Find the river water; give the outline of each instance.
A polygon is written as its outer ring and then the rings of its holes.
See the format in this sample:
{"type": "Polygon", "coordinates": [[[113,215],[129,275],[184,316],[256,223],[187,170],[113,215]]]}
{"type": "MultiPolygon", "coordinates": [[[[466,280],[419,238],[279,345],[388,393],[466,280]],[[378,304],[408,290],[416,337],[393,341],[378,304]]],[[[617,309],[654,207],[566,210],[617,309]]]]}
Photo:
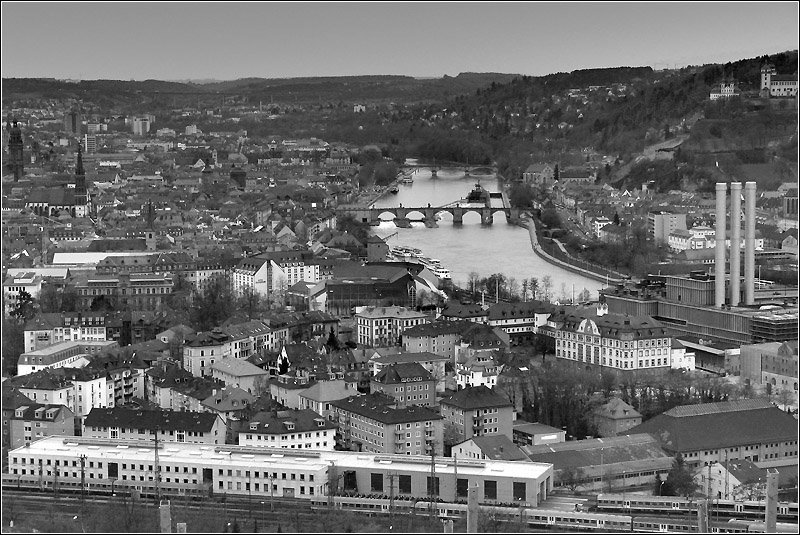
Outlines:
{"type": "MultiPolygon", "coordinates": [[[[454,284],[467,288],[469,273],[476,272],[483,278],[498,272],[516,280],[520,294],[522,279],[538,278],[540,297],[544,278],[549,275],[552,281],[551,298],[562,301],[570,300],[574,292],[576,298],[585,288],[596,299],[602,283],[548,263],[532,251],[528,229],[507,224],[503,213],[496,213],[491,226],[481,226],[479,214],[474,213],[464,214],[462,226],[453,226],[451,214],[442,213],[437,228],[426,228],[423,222],[411,222],[411,228],[397,228],[388,213],[382,216],[382,224],[371,228],[375,234],[385,239],[390,246],[404,245],[420,249],[424,256],[440,259],[442,266],[451,271],[454,284]]],[[[463,168],[439,169],[436,178],[432,178],[430,168],[416,167],[413,184],[398,184],[398,194],[388,193],[371,205],[376,208],[409,207],[441,206],[465,197],[477,183],[490,192],[502,192],[502,183],[494,174],[465,176],[463,168]]],[[[408,217],[422,219],[422,214],[411,213],[408,217]]]]}

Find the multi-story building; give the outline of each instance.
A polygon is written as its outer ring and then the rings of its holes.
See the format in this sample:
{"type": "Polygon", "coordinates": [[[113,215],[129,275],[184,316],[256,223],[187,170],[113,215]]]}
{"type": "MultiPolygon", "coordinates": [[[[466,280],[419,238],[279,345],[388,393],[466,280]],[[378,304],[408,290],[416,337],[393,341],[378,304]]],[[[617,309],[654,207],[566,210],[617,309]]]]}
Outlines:
{"type": "Polygon", "coordinates": [[[319,265],[312,262],[312,253],[307,251],[290,250],[292,251],[274,251],[262,253],[256,256],[241,260],[234,268],[232,272],[232,282],[234,291],[240,294],[249,289],[254,291],[263,296],[272,298],[274,292],[283,292],[298,282],[303,281],[316,283],[320,280],[319,265]]]}
{"type": "Polygon", "coordinates": [[[83,139],[84,149],[87,154],[93,154],[97,152],[97,136],[86,133],[83,139]]]}
{"type": "Polygon", "coordinates": [[[446,364],[452,361],[452,357],[439,355],[429,352],[422,352],[414,353],[402,352],[386,354],[381,354],[376,351],[374,356],[369,359],[368,364],[371,368],[371,375],[377,375],[385,368],[393,364],[410,363],[416,363],[421,365],[424,369],[428,371],[436,383],[436,391],[441,392],[445,391],[446,368],[446,364]]]}
{"type": "Polygon", "coordinates": [[[425,352],[446,357],[452,361],[455,357],[456,347],[460,346],[462,335],[473,323],[467,321],[437,321],[430,323],[424,323],[407,329],[403,334],[403,350],[409,353],[421,353],[425,352]]]}
{"type": "Polygon", "coordinates": [[[29,352],[42,349],[48,346],[67,341],[82,342],[103,342],[108,340],[107,317],[105,313],[87,311],[85,312],[72,312],[40,314],[26,324],[24,337],[25,351],[29,352]]]}
{"type": "Polygon", "coordinates": [[[395,408],[394,399],[381,394],[362,395],[331,402],[333,409],[330,418],[339,425],[338,440],[344,448],[370,452],[409,455],[429,455],[432,447],[436,455],[442,456],[443,442],[442,416],[423,406],[414,405],[402,408],[395,408]]]}
{"type": "Polygon", "coordinates": [[[113,341],[96,342],[92,341],[65,341],[33,351],[22,353],[18,359],[17,368],[18,375],[24,375],[50,368],[60,368],[73,366],[81,359],[118,347],[117,342],[113,341]]]}
{"type": "Polygon", "coordinates": [[[766,63],[761,67],[761,93],[766,96],[775,97],[789,97],[797,95],[798,87],[798,79],[796,71],[793,75],[778,75],[776,69],[772,64],[766,63]]]}
{"type": "Polygon", "coordinates": [[[151,122],[149,118],[145,117],[135,117],[132,121],[132,130],[133,134],[139,136],[143,136],[147,134],[150,130],[151,122]]]}
{"type": "Polygon", "coordinates": [[[678,230],[687,230],[686,221],[686,214],[682,213],[673,213],[662,211],[658,212],[648,212],[648,232],[657,244],[666,244],[669,240],[670,234],[678,230]]]}
{"type": "Polygon", "coordinates": [[[309,409],[268,412],[259,412],[247,422],[238,435],[238,445],[243,446],[249,446],[294,449],[332,450],[335,444],[336,424],[309,409]]]}
{"type": "Polygon", "coordinates": [[[496,362],[497,352],[489,350],[475,352],[470,354],[466,353],[457,358],[456,365],[456,383],[458,388],[474,387],[483,385],[489,388],[494,388],[497,384],[498,375],[502,370],[502,366],[496,362]]]}
{"type": "MultiPolygon", "coordinates": [[[[770,310],[761,310],[757,307],[715,307],[715,279],[705,273],[693,273],[688,276],[655,276],[636,284],[620,284],[615,288],[608,288],[601,291],[603,298],[613,313],[656,317],[671,333],[682,341],[689,339],[697,343],[703,340],[739,345],[773,341],[782,341],[798,339],[798,310],[796,305],[770,310]]],[[[767,286],[754,288],[754,303],[766,301],[775,303],[774,289],[767,286]]],[[[791,299],[797,289],[781,290],[791,299]]]]}
{"type": "Polygon", "coordinates": [[[298,404],[301,409],[309,409],[327,419],[331,411],[331,402],[349,397],[358,394],[351,384],[342,379],[335,379],[333,380],[324,380],[315,382],[306,388],[297,393],[298,404]]]}
{"type": "MultiPolygon", "coordinates": [[[[554,484],[552,464],[515,461],[437,459],[436,474],[431,478],[431,456],[379,455],[339,451],[315,451],[252,447],[227,444],[214,446],[187,443],[159,459],[158,471],[164,484],[193,489],[199,488],[264,501],[275,495],[325,503],[327,496],[341,494],[391,494],[408,500],[429,498],[432,492],[444,502],[465,501],[469,488],[477,488],[480,502],[493,504],[512,503],[525,507],[535,507],[545,501],[554,484]]],[[[153,485],[156,475],[152,441],[130,441],[129,448],[119,448],[115,440],[76,437],[65,443],[63,437],[48,437],[8,452],[8,474],[37,477],[42,466],[42,477],[52,479],[57,470],[59,479],[79,483],[81,476],[80,458],[84,459],[85,481],[116,479],[120,485],[153,485]]]]}
{"type": "Polygon", "coordinates": [[[74,413],[67,407],[63,405],[32,403],[16,407],[8,423],[8,436],[10,449],[28,445],[32,442],[49,436],[58,435],[74,436],[75,428],[74,413]]]}
{"type": "Polygon", "coordinates": [[[612,368],[618,370],[671,369],[671,338],[661,324],[649,316],[632,316],[607,313],[607,306],[601,304],[596,309],[580,307],[571,310],[561,309],[551,316],[549,323],[554,327],[553,334],[555,338],[557,358],[612,368]]]}
{"type": "Polygon", "coordinates": [[[116,439],[122,444],[132,440],[148,440],[157,433],[159,441],[168,442],[210,444],[225,444],[225,424],[220,416],[212,413],[160,410],[132,409],[120,407],[112,408],[95,408],[84,418],[82,437],[116,439]]]}
{"type": "Polygon", "coordinates": [[[229,357],[218,359],[211,365],[211,376],[222,381],[227,385],[235,386],[244,390],[251,394],[256,394],[259,392],[268,390],[269,372],[243,359],[229,357]]]}
{"type": "Polygon", "coordinates": [[[549,303],[535,300],[521,303],[498,303],[489,307],[487,319],[489,326],[498,327],[510,336],[512,343],[524,343],[533,341],[533,335],[538,332],[539,327],[546,325],[548,319],[555,307],[549,303]]]}
{"type": "Polygon", "coordinates": [[[798,467],[798,446],[797,423],[793,416],[785,412],[764,399],[744,399],[735,401],[679,406],[660,414],[629,430],[627,434],[648,433],[660,441],[663,449],[671,455],[681,454],[688,466],[701,467],[710,463],[736,459],[747,459],[760,467],[791,466],[798,467]]]}
{"type": "Polygon", "coordinates": [[[796,399],[798,395],[798,341],[788,342],[771,342],[741,346],[739,358],[740,364],[740,375],[750,384],[770,384],[771,394],[776,394],[781,390],[787,390],[793,394],[796,399]]]}
{"type": "Polygon", "coordinates": [[[230,337],[219,329],[215,329],[212,331],[201,332],[185,341],[183,351],[183,367],[193,375],[198,377],[207,376],[211,376],[211,368],[215,361],[226,357],[230,357],[230,337]]]}
{"type": "Polygon", "coordinates": [[[435,405],[436,381],[423,366],[415,362],[409,362],[389,365],[383,369],[376,375],[371,378],[370,385],[370,393],[381,393],[394,398],[396,407],[400,408],[412,405],[417,405],[431,407],[435,405]]]}
{"type": "Polygon", "coordinates": [[[375,347],[400,344],[403,333],[408,328],[425,323],[430,323],[431,318],[424,313],[397,306],[388,307],[366,307],[355,315],[358,335],[358,344],[375,347]]]}
{"type": "Polygon", "coordinates": [[[499,435],[504,435],[511,439],[513,438],[513,422],[514,416],[513,405],[508,399],[485,386],[478,386],[463,389],[448,397],[440,400],[440,412],[446,423],[453,426],[464,441],[474,436],[499,435]]]}
{"type": "Polygon", "coordinates": [[[114,307],[123,309],[127,307],[134,309],[154,309],[165,303],[173,288],[173,278],[171,274],[121,274],[116,276],[91,276],[76,283],[75,287],[78,297],[78,306],[80,310],[88,310],[99,300],[104,299],[114,307]]]}

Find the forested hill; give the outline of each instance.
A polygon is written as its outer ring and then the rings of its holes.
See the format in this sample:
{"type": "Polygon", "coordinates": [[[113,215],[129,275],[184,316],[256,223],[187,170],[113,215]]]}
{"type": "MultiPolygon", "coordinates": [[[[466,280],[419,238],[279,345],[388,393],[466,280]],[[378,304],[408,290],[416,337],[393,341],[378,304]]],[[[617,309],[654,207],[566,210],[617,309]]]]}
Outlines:
{"type": "Polygon", "coordinates": [[[236,80],[199,83],[150,80],[143,81],[89,80],[76,83],[51,79],[15,78],[3,80],[3,100],[34,98],[71,98],[132,104],[136,102],[135,95],[144,95],[138,100],[146,104],[155,94],[168,95],[176,105],[197,103],[197,98],[213,98],[217,95],[236,97],[238,102],[288,102],[297,104],[312,103],[394,102],[401,104],[420,102],[439,102],[456,95],[467,95],[493,84],[504,83],[520,77],[516,74],[490,73],[462,73],[454,77],[426,78],[391,75],[291,78],[245,78],[236,80]]]}
{"type": "Polygon", "coordinates": [[[457,111],[461,124],[482,132],[494,146],[508,146],[513,139],[529,144],[526,150],[540,153],[546,157],[563,149],[592,146],[601,151],[629,155],[643,149],[649,130],[662,131],[679,126],[690,117],[702,116],[709,101],[709,92],[724,80],[731,79],[745,95],[757,95],[760,84],[760,68],[767,61],[775,66],[779,74],[797,73],[797,50],[728,63],[691,66],[678,70],[653,71],[650,67],[628,67],[582,70],[539,77],[522,76],[507,83],[496,83],[469,96],[458,96],[451,99],[447,108],[457,111]]]}

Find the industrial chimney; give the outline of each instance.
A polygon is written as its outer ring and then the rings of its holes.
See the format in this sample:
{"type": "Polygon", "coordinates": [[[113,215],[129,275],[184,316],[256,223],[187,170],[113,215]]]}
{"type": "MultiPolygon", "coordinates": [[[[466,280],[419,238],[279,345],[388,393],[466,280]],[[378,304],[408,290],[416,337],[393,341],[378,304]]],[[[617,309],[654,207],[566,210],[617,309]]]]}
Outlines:
{"type": "Polygon", "coordinates": [[[727,183],[716,183],[716,202],[715,261],[715,306],[719,308],[723,306],[725,302],[725,272],[726,216],[726,205],[727,183]]]}
{"type": "Polygon", "coordinates": [[[730,306],[738,306],[740,299],[740,279],[741,275],[740,262],[741,222],[741,196],[742,186],[741,182],[732,182],[730,186],[731,188],[731,198],[730,221],[731,230],[730,265],[730,306]]]}
{"type": "Polygon", "coordinates": [[[755,251],[755,216],[756,194],[756,183],[751,181],[745,183],[744,189],[745,207],[745,247],[744,270],[745,296],[745,305],[754,305],[755,251]]]}

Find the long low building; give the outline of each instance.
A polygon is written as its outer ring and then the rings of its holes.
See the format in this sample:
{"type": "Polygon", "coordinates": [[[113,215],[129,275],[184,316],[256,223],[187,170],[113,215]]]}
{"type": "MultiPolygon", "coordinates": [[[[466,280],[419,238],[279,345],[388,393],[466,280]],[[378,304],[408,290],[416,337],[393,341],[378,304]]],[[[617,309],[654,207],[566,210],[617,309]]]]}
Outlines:
{"type": "MultiPolygon", "coordinates": [[[[335,485],[335,493],[388,494],[393,490],[395,496],[427,498],[432,466],[430,457],[333,451],[304,451],[231,445],[177,444],[159,443],[158,466],[155,465],[155,445],[152,441],[118,440],[77,437],[51,436],[10,451],[8,455],[8,474],[24,476],[38,475],[41,466],[43,478],[80,478],[82,458],[87,484],[112,480],[141,488],[153,484],[157,470],[163,483],[184,485],[188,489],[209,488],[218,493],[266,497],[272,495],[310,499],[331,493],[331,485],[335,485]]],[[[468,488],[478,486],[480,501],[488,504],[512,502],[534,507],[546,499],[553,486],[553,466],[545,463],[480,460],[458,461],[448,458],[436,458],[434,487],[442,500],[449,502],[466,498],[468,488]]]]}

